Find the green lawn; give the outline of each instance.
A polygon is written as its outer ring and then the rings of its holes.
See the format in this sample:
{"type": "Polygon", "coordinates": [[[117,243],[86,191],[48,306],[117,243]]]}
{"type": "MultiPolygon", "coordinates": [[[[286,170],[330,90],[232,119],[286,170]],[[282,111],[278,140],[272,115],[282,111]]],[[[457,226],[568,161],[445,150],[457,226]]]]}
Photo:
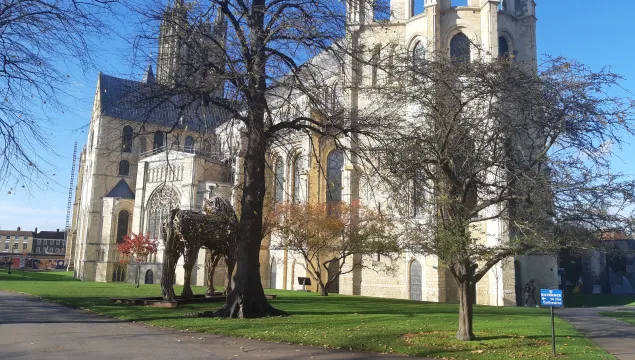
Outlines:
{"type": "Polygon", "coordinates": [[[572,294],[566,293],[564,299],[566,307],[590,307],[613,306],[635,306],[635,296],[623,295],[588,294],[572,294]]]}
{"type": "Polygon", "coordinates": [[[624,322],[633,325],[635,325],[635,311],[612,311],[610,312],[600,312],[599,314],[603,316],[610,317],[624,322]]]}
{"type": "MultiPolygon", "coordinates": [[[[185,330],[328,347],[457,359],[548,358],[550,353],[550,323],[547,309],[515,307],[500,308],[477,306],[475,310],[475,330],[478,340],[470,343],[460,342],[452,339],[456,329],[458,309],[456,305],[338,295],[320,297],[313,293],[273,290],[265,292],[279,295],[272,305],[291,313],[289,317],[241,320],[228,320],[204,318],[184,318],[184,313],[196,311],[211,310],[218,304],[200,304],[168,309],[109,304],[108,297],[129,297],[156,296],[161,293],[158,285],[142,285],[139,290],[128,284],[97,283],[75,281],[66,273],[27,273],[24,281],[19,271],[10,276],[0,271],[0,289],[35,294],[47,300],[68,304],[120,319],[185,330]]],[[[559,358],[574,359],[614,359],[610,355],[594,345],[564,321],[556,319],[559,358]]],[[[204,288],[195,288],[195,293],[202,293],[204,288]]]]}

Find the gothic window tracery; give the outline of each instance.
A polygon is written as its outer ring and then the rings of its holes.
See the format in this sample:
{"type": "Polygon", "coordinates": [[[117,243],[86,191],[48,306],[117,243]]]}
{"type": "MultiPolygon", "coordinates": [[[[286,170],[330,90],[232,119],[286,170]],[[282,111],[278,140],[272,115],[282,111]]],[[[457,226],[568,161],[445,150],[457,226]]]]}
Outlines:
{"type": "Polygon", "coordinates": [[[167,186],[164,186],[154,192],[148,201],[147,206],[147,231],[153,239],[162,239],[162,224],[172,209],[179,208],[180,204],[177,194],[174,190],[167,186]]]}

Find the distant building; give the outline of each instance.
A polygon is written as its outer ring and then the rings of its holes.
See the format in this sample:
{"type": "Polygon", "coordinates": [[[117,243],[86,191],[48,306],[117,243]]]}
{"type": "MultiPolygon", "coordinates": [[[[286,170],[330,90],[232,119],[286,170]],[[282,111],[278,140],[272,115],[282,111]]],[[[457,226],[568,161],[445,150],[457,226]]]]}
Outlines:
{"type": "Polygon", "coordinates": [[[64,256],[66,251],[66,247],[65,232],[58,229],[55,231],[41,231],[34,235],[33,240],[32,254],[36,256],[43,255],[59,255],[64,256]]]}
{"type": "Polygon", "coordinates": [[[0,251],[3,255],[10,254],[20,254],[24,252],[30,253],[32,249],[33,232],[29,231],[22,231],[20,227],[17,227],[17,230],[0,230],[0,251]]]}

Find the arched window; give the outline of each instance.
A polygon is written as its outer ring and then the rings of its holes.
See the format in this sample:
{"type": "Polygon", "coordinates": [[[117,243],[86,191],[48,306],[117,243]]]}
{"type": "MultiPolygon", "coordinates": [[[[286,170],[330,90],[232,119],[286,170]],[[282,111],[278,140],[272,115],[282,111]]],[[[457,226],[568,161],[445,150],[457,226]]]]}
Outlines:
{"type": "Polygon", "coordinates": [[[129,162],[126,160],[121,160],[119,164],[119,170],[118,174],[121,176],[128,176],[129,174],[129,162]]]}
{"type": "Polygon", "coordinates": [[[117,227],[116,242],[118,244],[123,243],[124,239],[124,238],[128,233],[129,218],[129,214],[127,211],[123,210],[119,212],[118,217],[117,227]]]}
{"type": "Polygon", "coordinates": [[[127,125],[123,128],[122,135],[122,152],[126,152],[128,153],[132,151],[133,131],[132,127],[128,125],[127,125]]]}
{"type": "Polygon", "coordinates": [[[145,275],[145,284],[153,284],[154,282],[154,278],[153,271],[148,269],[145,275]]]}
{"type": "Polygon", "coordinates": [[[165,139],[164,133],[160,131],[156,131],[154,134],[153,150],[159,150],[163,148],[164,146],[164,137],[165,139]]]}
{"type": "Polygon", "coordinates": [[[499,36],[499,57],[505,59],[509,57],[510,53],[509,43],[505,37],[501,36],[500,38],[499,36]]]}
{"type": "Polygon", "coordinates": [[[275,184],[275,200],[278,202],[282,202],[284,199],[284,164],[282,158],[278,157],[275,164],[274,178],[275,184]]]}
{"type": "Polygon", "coordinates": [[[179,202],[177,194],[170,187],[164,186],[153,193],[147,203],[147,231],[153,239],[162,239],[162,224],[172,209],[179,208],[179,202]]]}
{"type": "Polygon", "coordinates": [[[419,261],[415,259],[410,263],[409,272],[409,287],[410,297],[409,295],[410,300],[414,300],[421,301],[422,299],[422,269],[421,265],[419,261]]]}
{"type": "Polygon", "coordinates": [[[344,158],[343,151],[339,149],[332,150],[327,157],[327,186],[326,199],[327,203],[331,203],[340,202],[342,199],[342,173],[344,162],[344,158]]]}
{"type": "Polygon", "coordinates": [[[271,261],[270,278],[270,288],[272,289],[276,289],[277,267],[277,262],[274,256],[271,261]]]}
{"type": "Polygon", "coordinates": [[[450,45],[450,55],[452,60],[459,63],[468,63],[471,61],[471,57],[470,40],[465,34],[461,33],[456,33],[451,40],[450,45]]]}
{"type": "Polygon", "coordinates": [[[146,137],[144,136],[139,136],[138,140],[139,142],[139,154],[144,154],[147,150],[146,141],[146,137]]]}
{"type": "Polygon", "coordinates": [[[421,41],[417,41],[414,46],[412,50],[412,54],[411,55],[413,60],[415,64],[417,64],[425,60],[425,48],[422,42],[421,41]]]}
{"type": "Polygon", "coordinates": [[[192,153],[194,153],[194,140],[192,136],[187,136],[185,139],[185,149],[184,147],[185,152],[192,153]]]}
{"type": "Polygon", "coordinates": [[[121,282],[125,281],[125,270],[123,266],[121,265],[116,265],[113,271],[112,280],[114,282],[121,282]]]}
{"type": "Polygon", "coordinates": [[[299,203],[302,198],[301,173],[303,168],[304,157],[300,154],[295,157],[293,165],[293,182],[294,188],[293,203],[299,203]]]}

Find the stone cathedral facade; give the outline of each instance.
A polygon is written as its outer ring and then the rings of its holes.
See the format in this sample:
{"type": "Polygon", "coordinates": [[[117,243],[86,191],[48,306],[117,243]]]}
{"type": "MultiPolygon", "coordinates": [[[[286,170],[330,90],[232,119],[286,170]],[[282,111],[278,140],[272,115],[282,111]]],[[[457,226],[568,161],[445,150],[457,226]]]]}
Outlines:
{"type": "MultiPolygon", "coordinates": [[[[128,233],[148,233],[158,237],[161,217],[171,208],[201,210],[205,198],[214,195],[224,196],[236,204],[242,159],[240,129],[220,110],[191,115],[198,120],[192,123],[186,118],[175,119],[169,107],[149,117],[133,107],[121,105],[125,96],[122,86],[137,87],[153,82],[169,85],[173,78],[189,71],[175,61],[174,52],[178,47],[166,35],[175,30],[165,23],[161,27],[157,77],[149,67],[141,81],[114,78],[104,74],[99,74],[88,140],[82,153],[68,254],[77,278],[89,281],[132,281],[127,268],[118,261],[116,245],[128,233]],[[198,141],[200,134],[206,134],[205,141],[198,141]]],[[[349,3],[346,10],[349,27],[347,41],[354,41],[365,49],[403,49],[414,54],[423,54],[441,51],[465,51],[459,55],[470,59],[513,54],[516,60],[537,66],[535,0],[469,0],[460,6],[450,0],[390,0],[390,19],[376,20],[372,10],[349,3]],[[455,44],[467,44],[476,45],[456,48],[455,44]]],[[[272,197],[275,201],[312,202],[342,201],[370,205],[379,200],[368,191],[349,156],[327,141],[297,133],[274,147],[270,153],[272,197]],[[327,183],[341,184],[336,194],[327,190],[327,183]],[[326,164],[326,172],[319,169],[317,164],[326,164]]],[[[442,302],[458,302],[457,288],[450,275],[434,256],[403,253],[388,259],[369,258],[361,260],[371,264],[390,261],[395,271],[388,274],[365,269],[342,275],[331,290],[343,294],[387,297],[442,302]]],[[[533,278],[537,288],[558,288],[557,259],[550,254],[533,254],[516,258],[494,267],[477,285],[477,303],[491,305],[515,305],[521,303],[522,285],[533,278]]],[[[295,279],[307,276],[302,257],[276,246],[275,234],[263,240],[260,259],[262,280],[265,287],[293,290],[302,289],[295,279]]],[[[367,104],[363,89],[383,79],[370,70],[352,84],[346,83],[339,68],[322,74],[332,93],[333,100],[362,108],[367,104]]],[[[157,283],[161,274],[161,250],[143,266],[142,282],[157,283]]],[[[489,220],[483,226],[483,242],[493,244],[504,236],[501,220],[489,220]]],[[[192,280],[202,286],[205,281],[203,249],[192,280]]],[[[210,33],[221,37],[226,28],[223,18],[209,23],[210,33]]],[[[180,17],[183,10],[178,3],[166,10],[165,17],[180,17]]],[[[311,115],[307,100],[300,96],[294,100],[299,110],[311,115]]],[[[328,54],[321,54],[310,60],[330,68],[328,54]]],[[[177,283],[182,282],[182,270],[177,270],[177,283]]],[[[222,266],[218,272],[220,286],[223,273],[222,266]]],[[[347,67],[359,66],[350,62],[347,67]]]]}

